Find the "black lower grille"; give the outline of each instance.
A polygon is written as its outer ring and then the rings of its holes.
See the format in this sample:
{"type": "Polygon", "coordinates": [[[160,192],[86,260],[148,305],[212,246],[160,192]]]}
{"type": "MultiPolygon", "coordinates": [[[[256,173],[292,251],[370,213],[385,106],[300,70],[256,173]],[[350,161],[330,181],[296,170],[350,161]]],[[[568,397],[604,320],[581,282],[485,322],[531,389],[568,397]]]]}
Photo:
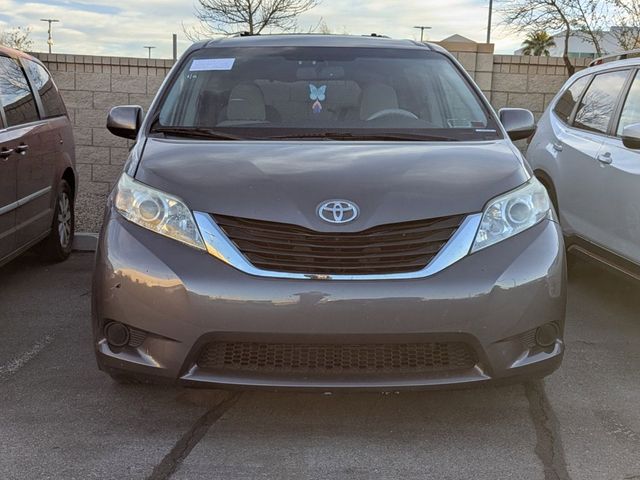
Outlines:
{"type": "Polygon", "coordinates": [[[295,344],[239,342],[215,342],[207,345],[202,352],[196,364],[203,369],[273,373],[336,374],[389,373],[416,373],[468,369],[473,367],[478,362],[475,353],[466,343],[458,342],[411,343],[395,344],[295,344]]]}
{"type": "Polygon", "coordinates": [[[141,346],[144,342],[146,338],[147,334],[145,331],[139,330],[134,328],[130,328],[130,335],[129,346],[137,348],[141,346]]]}
{"type": "Polygon", "coordinates": [[[464,219],[462,215],[378,226],[361,232],[319,232],[294,225],[218,215],[214,215],[215,221],[253,265],[264,270],[306,274],[345,275],[364,275],[414,272],[423,269],[438,253],[456,231],[464,219]]]}

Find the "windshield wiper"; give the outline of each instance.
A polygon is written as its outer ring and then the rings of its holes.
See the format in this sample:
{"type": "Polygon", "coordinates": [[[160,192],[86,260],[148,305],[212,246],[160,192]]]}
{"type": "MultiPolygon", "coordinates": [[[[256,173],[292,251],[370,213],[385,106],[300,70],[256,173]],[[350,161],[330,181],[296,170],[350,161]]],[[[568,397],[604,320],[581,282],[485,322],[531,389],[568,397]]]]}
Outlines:
{"type": "Polygon", "coordinates": [[[383,141],[458,141],[458,139],[449,137],[408,133],[382,133],[360,134],[337,132],[316,132],[312,133],[304,133],[290,134],[278,136],[270,136],[264,138],[273,140],[280,139],[314,139],[316,138],[330,140],[369,140],[374,141],[378,140],[383,141]]]}
{"type": "Polygon", "coordinates": [[[151,129],[150,133],[163,133],[166,135],[172,135],[196,138],[202,138],[222,140],[241,140],[246,139],[246,137],[242,137],[206,128],[194,127],[176,127],[158,126],[151,129]]]}
{"type": "Polygon", "coordinates": [[[320,132],[294,133],[283,135],[252,137],[239,136],[207,128],[197,127],[180,127],[156,126],[151,129],[151,133],[162,133],[166,135],[172,135],[189,137],[194,138],[201,138],[223,140],[273,140],[296,139],[314,139],[337,140],[347,141],[351,140],[370,141],[458,141],[458,139],[443,136],[409,133],[365,133],[333,132],[320,132]]]}

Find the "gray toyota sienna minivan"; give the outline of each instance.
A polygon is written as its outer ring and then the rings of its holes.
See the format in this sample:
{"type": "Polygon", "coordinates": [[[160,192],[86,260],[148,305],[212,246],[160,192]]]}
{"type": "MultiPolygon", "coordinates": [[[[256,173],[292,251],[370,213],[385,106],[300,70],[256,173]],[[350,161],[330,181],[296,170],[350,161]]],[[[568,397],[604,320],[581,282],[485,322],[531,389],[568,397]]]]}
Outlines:
{"type": "Polygon", "coordinates": [[[545,376],[561,364],[566,296],[566,271],[562,236],[545,189],[535,178],[512,141],[532,135],[535,127],[531,112],[505,108],[498,117],[470,78],[452,56],[438,46],[376,37],[278,35],[226,38],[193,45],[171,71],[144,120],[139,106],[114,107],[107,125],[114,134],[137,140],[123,173],[110,197],[99,243],[93,289],[93,326],[98,365],[117,380],[163,379],[187,385],[231,386],[333,390],[343,388],[384,390],[413,389],[545,376]]]}
{"type": "Polygon", "coordinates": [[[0,267],[35,245],[44,260],[56,262],[65,260],[71,253],[74,235],[74,205],[77,188],[77,177],[75,169],[75,147],[72,128],[66,108],[50,73],[38,59],[22,52],[0,46],[0,267]]]}

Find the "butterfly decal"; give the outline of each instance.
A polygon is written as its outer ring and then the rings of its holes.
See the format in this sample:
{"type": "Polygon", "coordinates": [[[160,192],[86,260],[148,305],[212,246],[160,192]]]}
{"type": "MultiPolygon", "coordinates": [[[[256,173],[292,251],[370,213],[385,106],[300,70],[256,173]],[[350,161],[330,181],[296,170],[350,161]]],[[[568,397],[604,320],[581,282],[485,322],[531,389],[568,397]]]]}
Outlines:
{"type": "Polygon", "coordinates": [[[309,85],[310,93],[310,99],[313,100],[320,101],[324,101],[326,98],[326,90],[327,86],[323,85],[318,87],[312,84],[309,85]]]}

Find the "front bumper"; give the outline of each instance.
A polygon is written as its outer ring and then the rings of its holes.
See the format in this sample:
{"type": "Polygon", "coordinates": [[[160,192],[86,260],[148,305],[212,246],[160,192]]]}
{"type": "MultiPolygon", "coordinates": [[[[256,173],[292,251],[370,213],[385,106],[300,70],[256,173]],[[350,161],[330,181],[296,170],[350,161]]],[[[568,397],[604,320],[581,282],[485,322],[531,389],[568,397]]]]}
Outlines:
{"type": "Polygon", "coordinates": [[[158,378],[190,385],[314,389],[330,390],[343,388],[385,390],[416,389],[449,385],[468,384],[549,374],[560,365],[564,348],[562,339],[566,301],[566,269],[561,231],[556,223],[548,219],[526,232],[465,258],[431,277],[407,280],[338,281],[261,278],[243,273],[207,254],[133,225],[111,210],[106,217],[97,252],[92,305],[94,343],[99,366],[104,370],[158,378]],[[198,359],[204,347],[215,341],[250,343],[325,344],[366,344],[465,343],[475,354],[474,364],[464,369],[424,371],[334,374],[281,373],[276,369],[214,370],[202,367],[198,359]],[[119,348],[111,347],[105,339],[104,325],[113,321],[120,322],[143,334],[139,343],[119,348]],[[551,322],[558,326],[559,336],[553,344],[542,349],[530,340],[538,327],[551,322]]]}

